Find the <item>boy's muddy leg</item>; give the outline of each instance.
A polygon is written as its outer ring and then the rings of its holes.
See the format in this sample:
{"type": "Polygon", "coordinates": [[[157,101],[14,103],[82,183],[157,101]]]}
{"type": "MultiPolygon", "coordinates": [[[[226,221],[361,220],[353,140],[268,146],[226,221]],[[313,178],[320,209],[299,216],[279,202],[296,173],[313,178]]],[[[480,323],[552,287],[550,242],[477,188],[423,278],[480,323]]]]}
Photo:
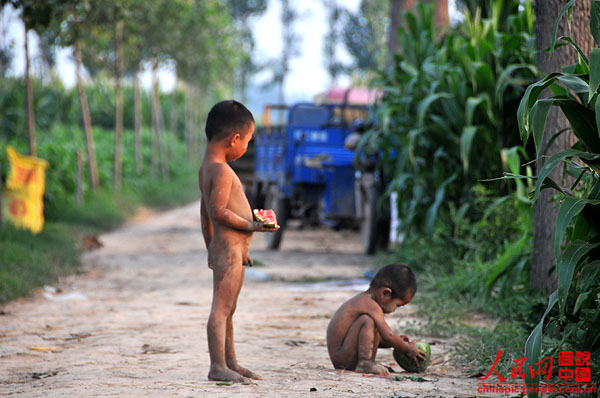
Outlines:
{"type": "MultiPolygon", "coordinates": [[[[208,376],[209,380],[231,381],[238,382],[249,381],[246,377],[228,367],[226,359],[226,344],[228,332],[228,321],[230,321],[234,311],[240,289],[240,267],[243,273],[243,268],[240,260],[239,265],[223,265],[223,262],[213,263],[213,300],[207,326],[207,336],[211,363],[208,376]]],[[[233,330],[231,327],[231,337],[233,337],[233,330]]]]}
{"type": "Polygon", "coordinates": [[[232,311],[230,315],[227,319],[226,340],[225,351],[227,367],[246,377],[261,380],[260,376],[243,367],[238,364],[235,351],[234,335],[233,330],[233,315],[237,306],[237,301],[243,284],[245,271],[245,267],[241,267],[241,274],[240,281],[232,311]]]}
{"type": "Polygon", "coordinates": [[[367,315],[360,315],[349,329],[342,346],[338,350],[336,354],[337,363],[336,368],[344,368],[354,370],[357,372],[380,374],[378,373],[389,373],[384,366],[374,363],[380,338],[373,319],[367,315]]]}

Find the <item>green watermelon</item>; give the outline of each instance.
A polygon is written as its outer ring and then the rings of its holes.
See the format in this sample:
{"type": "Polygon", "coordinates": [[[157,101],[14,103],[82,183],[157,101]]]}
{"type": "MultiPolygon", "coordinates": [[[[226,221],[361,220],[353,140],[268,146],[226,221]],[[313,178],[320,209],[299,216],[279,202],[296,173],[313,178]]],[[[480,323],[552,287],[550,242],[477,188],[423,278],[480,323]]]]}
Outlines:
{"type": "Polygon", "coordinates": [[[429,344],[424,342],[417,342],[416,345],[417,348],[426,353],[426,359],[420,362],[419,366],[416,366],[413,361],[409,359],[406,355],[398,350],[394,349],[393,354],[396,361],[402,368],[408,372],[415,373],[421,373],[425,371],[429,364],[430,360],[431,352],[429,344]]]}
{"type": "Polygon", "coordinates": [[[262,222],[264,223],[266,227],[270,227],[273,228],[277,227],[277,221],[275,212],[271,209],[267,210],[261,209],[253,209],[254,217],[255,217],[257,221],[262,222]]]}

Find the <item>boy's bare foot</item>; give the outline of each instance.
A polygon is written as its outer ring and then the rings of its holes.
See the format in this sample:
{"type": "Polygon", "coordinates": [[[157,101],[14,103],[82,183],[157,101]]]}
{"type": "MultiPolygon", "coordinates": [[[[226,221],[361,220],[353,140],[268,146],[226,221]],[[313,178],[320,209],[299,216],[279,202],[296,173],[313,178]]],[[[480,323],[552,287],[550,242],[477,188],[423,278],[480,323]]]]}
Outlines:
{"type": "Polygon", "coordinates": [[[366,373],[377,374],[382,375],[382,374],[386,375],[390,374],[387,368],[381,365],[375,363],[371,361],[360,361],[357,365],[355,371],[361,373],[366,373]]]}
{"type": "Polygon", "coordinates": [[[252,379],[258,380],[262,380],[262,378],[258,375],[251,371],[239,365],[235,365],[233,366],[229,366],[229,368],[242,375],[243,376],[248,377],[252,379]]]}
{"type": "Polygon", "coordinates": [[[246,377],[245,377],[239,373],[226,367],[219,366],[215,366],[211,365],[208,376],[208,380],[219,381],[244,382],[251,381],[246,377]]]}

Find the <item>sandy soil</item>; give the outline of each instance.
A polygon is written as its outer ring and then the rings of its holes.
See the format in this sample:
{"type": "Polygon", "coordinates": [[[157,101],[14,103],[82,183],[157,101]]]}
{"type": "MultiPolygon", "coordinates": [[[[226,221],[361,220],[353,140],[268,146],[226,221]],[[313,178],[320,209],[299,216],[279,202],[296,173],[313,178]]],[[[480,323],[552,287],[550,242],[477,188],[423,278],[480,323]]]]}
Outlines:
{"type": "MultiPolygon", "coordinates": [[[[341,303],[365,287],[364,282],[348,283],[350,279],[362,278],[372,259],[361,254],[357,233],[337,232],[325,229],[286,230],[281,252],[265,251],[264,235],[255,234],[252,256],[264,265],[249,270],[234,320],[238,358],[241,364],[261,374],[265,379],[254,384],[225,386],[207,380],[209,361],[205,329],[212,294],[211,273],[206,264],[206,253],[199,226],[198,203],[164,213],[142,212],[123,228],[99,238],[105,247],[84,255],[81,271],[50,288],[40,289],[31,296],[0,307],[0,396],[45,397],[142,397],[228,397],[232,396],[283,397],[448,397],[477,396],[477,380],[468,378],[449,361],[447,342],[437,340],[432,347],[434,363],[422,377],[427,381],[395,380],[396,373],[386,377],[365,377],[361,374],[333,370],[325,347],[325,331],[330,317],[341,303]]],[[[397,328],[414,318],[415,308],[409,304],[388,317],[388,323],[397,328]]],[[[391,350],[379,350],[378,361],[401,370],[393,361],[391,350]]]]}

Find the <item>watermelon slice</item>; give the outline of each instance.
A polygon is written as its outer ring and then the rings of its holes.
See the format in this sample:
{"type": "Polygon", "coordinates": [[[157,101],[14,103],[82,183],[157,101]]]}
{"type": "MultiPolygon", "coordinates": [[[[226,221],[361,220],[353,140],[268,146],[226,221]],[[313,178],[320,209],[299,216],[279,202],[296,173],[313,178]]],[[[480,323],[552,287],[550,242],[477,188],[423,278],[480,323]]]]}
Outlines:
{"type": "Polygon", "coordinates": [[[413,361],[407,356],[394,348],[393,355],[396,361],[402,368],[408,372],[415,373],[423,373],[427,368],[429,364],[431,356],[431,352],[430,345],[424,342],[417,342],[416,345],[417,348],[426,353],[426,359],[419,362],[419,366],[415,365],[413,361]]]}
{"type": "Polygon", "coordinates": [[[257,221],[262,222],[264,223],[266,227],[270,227],[273,228],[277,227],[277,221],[275,212],[271,209],[266,210],[264,209],[253,209],[254,217],[255,217],[257,221]]]}

